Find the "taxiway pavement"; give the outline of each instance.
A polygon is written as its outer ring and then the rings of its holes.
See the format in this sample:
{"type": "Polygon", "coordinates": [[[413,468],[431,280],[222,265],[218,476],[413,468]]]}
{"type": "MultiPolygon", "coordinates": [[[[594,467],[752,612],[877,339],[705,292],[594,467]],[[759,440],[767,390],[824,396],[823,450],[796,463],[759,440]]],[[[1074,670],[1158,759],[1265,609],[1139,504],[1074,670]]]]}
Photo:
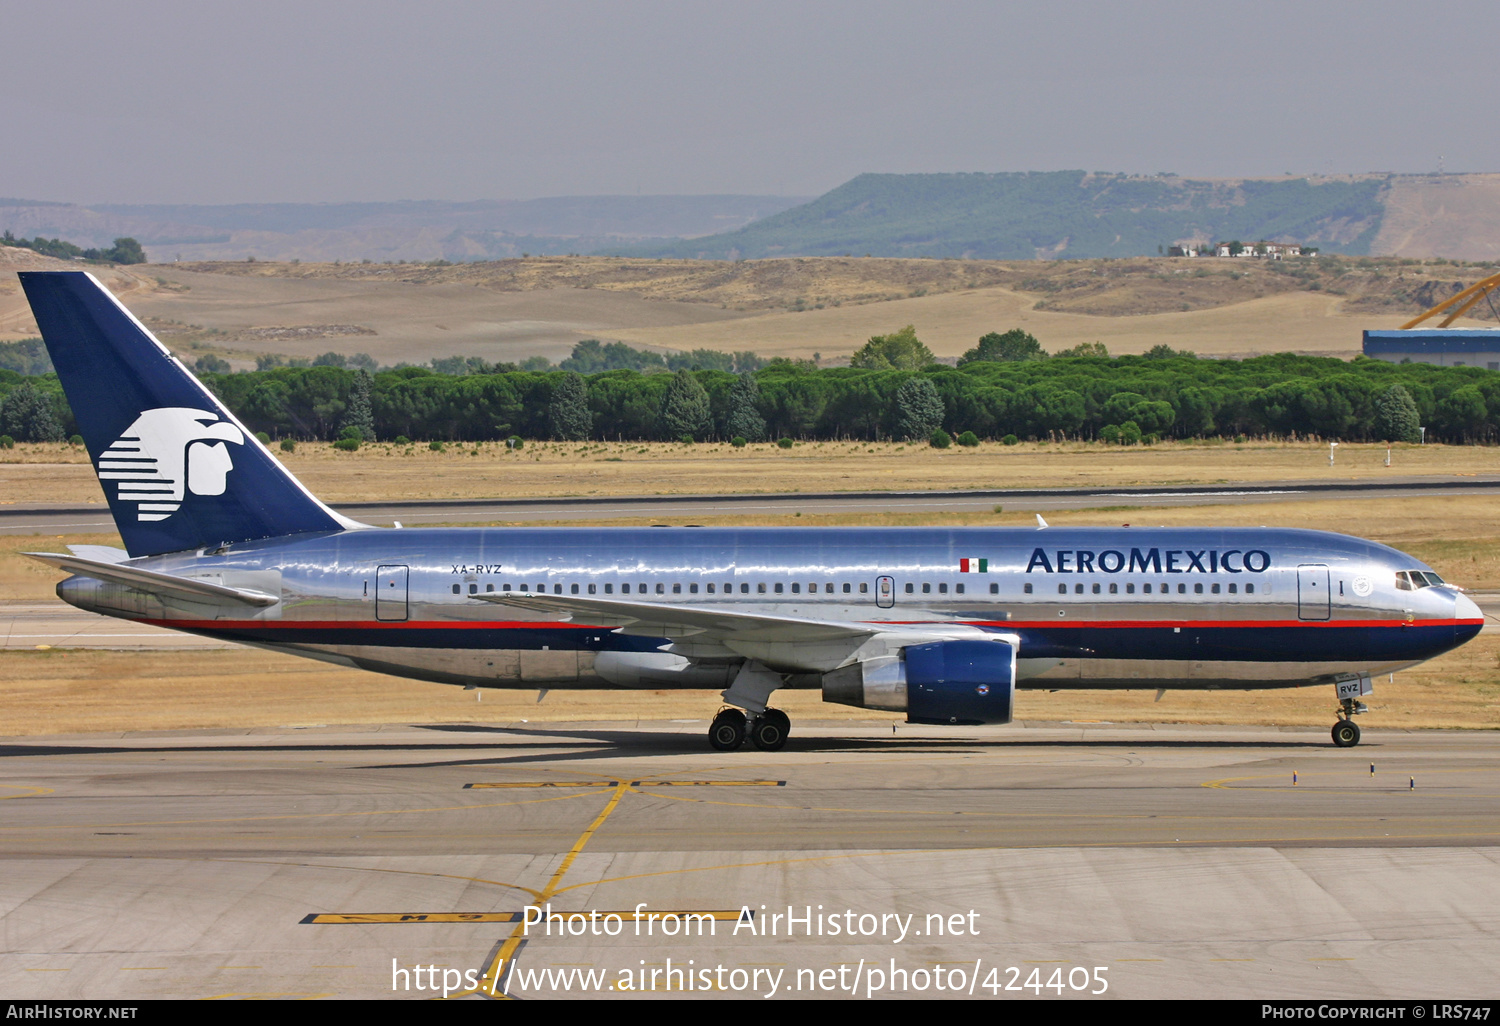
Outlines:
{"type": "Polygon", "coordinates": [[[1493,996],[1500,980],[1500,737],[1492,733],[1369,731],[1358,749],[1332,749],[1323,729],[1055,724],[952,729],[798,723],[784,752],[711,753],[697,722],[620,726],[323,728],[0,739],[0,992],[15,998],[280,996],[433,997],[425,985],[493,977],[515,996],[630,996],[638,982],[655,995],[767,995],[803,997],[953,996],[1085,999],[1106,979],[1106,997],[1385,998],[1493,996]],[[620,915],[550,937],[505,918],[550,901],[555,911],[620,915]],[[712,910],[730,917],[687,937],[680,922],[632,919],[638,905],[646,914],[712,910]]]}

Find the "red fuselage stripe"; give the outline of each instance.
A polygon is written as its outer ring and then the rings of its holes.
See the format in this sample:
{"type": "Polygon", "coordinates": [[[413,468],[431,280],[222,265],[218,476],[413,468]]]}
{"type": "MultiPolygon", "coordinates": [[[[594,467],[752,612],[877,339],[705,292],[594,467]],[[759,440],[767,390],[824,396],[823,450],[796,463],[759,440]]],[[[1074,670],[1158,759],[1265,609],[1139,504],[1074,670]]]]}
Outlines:
{"type": "MultiPolygon", "coordinates": [[[[1146,620],[1058,620],[1014,621],[865,621],[872,626],[919,627],[929,625],[958,625],[1007,629],[1029,629],[1084,628],[1096,629],[1227,628],[1349,628],[1483,625],[1483,618],[1406,620],[1400,619],[1373,619],[1316,621],[1294,620],[1220,620],[1198,621],[1146,620]]],[[[262,628],[315,629],[425,630],[442,629],[499,630],[518,629],[568,629],[594,631],[613,631],[615,627],[550,621],[389,621],[237,620],[185,620],[151,619],[138,621],[166,628],[193,630],[262,628]]]]}

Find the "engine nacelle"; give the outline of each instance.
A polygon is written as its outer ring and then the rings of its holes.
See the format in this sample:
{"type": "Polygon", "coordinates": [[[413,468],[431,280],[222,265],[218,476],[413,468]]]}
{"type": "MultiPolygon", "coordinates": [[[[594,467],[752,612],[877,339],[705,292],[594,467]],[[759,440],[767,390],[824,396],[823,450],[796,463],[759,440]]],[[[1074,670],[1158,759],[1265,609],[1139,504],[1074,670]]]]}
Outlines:
{"type": "Polygon", "coordinates": [[[1016,672],[1016,646],[1009,640],[951,640],[908,646],[898,655],[866,660],[823,675],[823,701],[867,708],[906,712],[909,723],[956,725],[1005,724],[1013,719],[1016,672]]]}

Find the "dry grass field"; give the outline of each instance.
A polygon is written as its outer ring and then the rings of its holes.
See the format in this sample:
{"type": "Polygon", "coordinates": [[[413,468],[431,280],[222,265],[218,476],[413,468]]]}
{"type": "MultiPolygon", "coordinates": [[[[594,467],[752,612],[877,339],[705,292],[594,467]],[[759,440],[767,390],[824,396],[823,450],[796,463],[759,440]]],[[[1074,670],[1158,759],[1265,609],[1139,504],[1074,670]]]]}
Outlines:
{"type": "MultiPolygon", "coordinates": [[[[436,453],[424,445],[375,444],[347,454],[326,443],[301,443],[293,454],[277,454],[316,495],[328,502],[582,496],[738,494],[888,490],[949,490],[1161,485],[1280,481],[1368,481],[1410,476],[1500,474],[1500,449],[1476,446],[1395,446],[1389,468],[1384,445],[1342,443],[1332,469],[1327,464],[1327,444],[1296,442],[1169,442],[1126,448],[1096,442],[1003,444],[988,441],[974,448],[933,449],[925,444],[806,442],[785,450],[767,442],[737,449],[725,443],[529,443],[521,450],[507,450],[503,443],[453,444],[436,453]]],[[[18,444],[14,450],[0,450],[0,505],[29,502],[104,503],[84,449],[63,444],[18,444]]]]}
{"type": "Polygon", "coordinates": [[[1494,260],[1500,257],[1500,173],[1457,176],[1412,176],[1393,179],[1385,199],[1385,214],[1370,250],[1375,253],[1399,253],[1408,257],[1442,256],[1468,260],[1494,260]]]}
{"type": "MultiPolygon", "coordinates": [[[[789,258],[735,262],[567,257],[541,257],[471,264],[294,264],[259,262],[150,265],[94,270],[172,345],[187,356],[213,351],[247,367],[258,354],[368,353],[387,364],[459,354],[515,362],[537,354],[560,360],[578,340],[591,337],[683,351],[703,347],[840,362],[869,338],[910,324],[940,358],[956,358],[986,332],[1022,327],[1053,351],[1097,340],[1116,353],[1139,353],[1161,343],[1219,357],[1286,351],[1352,356],[1359,350],[1362,329],[1391,328],[1491,269],[1448,262],[1372,258],[1321,260],[1274,266],[1265,261],[1227,258],[1004,262],[867,258],[789,258]]],[[[35,327],[13,275],[0,272],[0,341],[35,334],[35,327]]],[[[0,270],[76,266],[12,249],[0,251],[0,270]]],[[[1478,307],[1461,327],[1494,322],[1478,307]]]]}

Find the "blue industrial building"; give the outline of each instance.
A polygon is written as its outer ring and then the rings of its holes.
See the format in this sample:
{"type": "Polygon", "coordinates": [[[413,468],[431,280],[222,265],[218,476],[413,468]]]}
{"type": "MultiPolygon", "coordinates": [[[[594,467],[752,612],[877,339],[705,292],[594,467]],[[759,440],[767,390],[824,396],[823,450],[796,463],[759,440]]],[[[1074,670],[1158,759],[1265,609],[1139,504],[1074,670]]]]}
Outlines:
{"type": "Polygon", "coordinates": [[[1397,363],[1406,362],[1434,364],[1440,366],[1471,366],[1500,371],[1500,329],[1471,329],[1437,328],[1427,329],[1364,331],[1363,336],[1363,351],[1366,356],[1397,363]]]}

